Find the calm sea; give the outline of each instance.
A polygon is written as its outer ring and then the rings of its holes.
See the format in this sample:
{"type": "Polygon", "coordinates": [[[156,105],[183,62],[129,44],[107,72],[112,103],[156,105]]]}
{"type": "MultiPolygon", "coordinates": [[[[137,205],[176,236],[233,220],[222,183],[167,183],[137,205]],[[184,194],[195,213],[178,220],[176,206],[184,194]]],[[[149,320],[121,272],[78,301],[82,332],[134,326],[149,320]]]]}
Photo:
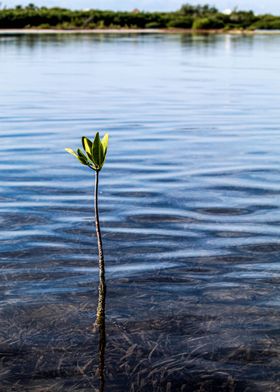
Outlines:
{"type": "Polygon", "coordinates": [[[98,334],[94,327],[98,281],[97,252],[93,221],[93,174],[64,151],[65,147],[78,148],[83,135],[92,137],[97,130],[111,134],[108,158],[100,179],[100,210],[107,269],[107,340],[105,362],[105,392],[280,392],[280,329],[279,325],[280,241],[280,36],[180,35],[128,35],[74,35],[0,35],[0,278],[0,390],[6,392],[99,391],[98,365],[98,334]]]}

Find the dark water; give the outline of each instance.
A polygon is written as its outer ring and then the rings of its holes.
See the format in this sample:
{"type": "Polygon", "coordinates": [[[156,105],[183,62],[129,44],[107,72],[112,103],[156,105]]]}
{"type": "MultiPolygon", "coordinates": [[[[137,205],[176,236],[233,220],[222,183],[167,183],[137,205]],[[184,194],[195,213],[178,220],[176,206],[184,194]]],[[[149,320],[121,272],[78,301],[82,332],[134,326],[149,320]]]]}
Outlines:
{"type": "Polygon", "coordinates": [[[109,131],[111,139],[107,162],[101,176],[100,208],[107,268],[107,306],[106,391],[199,392],[270,392],[280,391],[279,261],[280,251],[280,127],[279,103],[280,36],[254,36],[126,35],[58,36],[0,36],[0,183],[1,260],[0,391],[98,391],[98,335],[93,325],[96,311],[98,278],[96,241],[93,223],[93,175],[63,151],[65,147],[78,147],[82,135],[91,137],[96,130],[109,131]]]}

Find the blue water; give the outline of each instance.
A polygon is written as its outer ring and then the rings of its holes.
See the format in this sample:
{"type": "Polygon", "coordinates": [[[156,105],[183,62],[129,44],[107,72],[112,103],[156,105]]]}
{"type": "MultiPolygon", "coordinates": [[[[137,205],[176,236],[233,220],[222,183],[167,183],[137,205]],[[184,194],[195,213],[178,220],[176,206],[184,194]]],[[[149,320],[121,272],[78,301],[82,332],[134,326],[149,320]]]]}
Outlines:
{"type": "Polygon", "coordinates": [[[93,174],[64,151],[65,147],[78,148],[83,135],[92,137],[97,130],[111,134],[108,158],[101,175],[100,194],[101,220],[107,269],[108,300],[107,305],[106,391],[233,391],[272,392],[280,390],[279,314],[280,196],[280,126],[279,103],[280,36],[180,35],[115,35],[97,34],[93,35],[0,35],[0,224],[0,277],[0,351],[1,361],[0,379],[4,391],[77,391],[91,391],[97,388],[96,368],[98,364],[95,333],[92,329],[96,309],[98,276],[96,243],[93,221],[93,174]]]}

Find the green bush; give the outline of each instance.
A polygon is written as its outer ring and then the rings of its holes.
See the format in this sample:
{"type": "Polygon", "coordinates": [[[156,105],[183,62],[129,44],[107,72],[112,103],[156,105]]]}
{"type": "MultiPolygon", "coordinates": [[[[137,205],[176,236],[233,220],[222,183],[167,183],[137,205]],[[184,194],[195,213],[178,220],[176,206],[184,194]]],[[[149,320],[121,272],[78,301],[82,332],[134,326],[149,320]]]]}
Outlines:
{"type": "Polygon", "coordinates": [[[146,28],[150,29],[154,29],[161,28],[161,24],[158,22],[150,22],[146,24],[145,27],[146,28]]]}
{"type": "Polygon", "coordinates": [[[50,29],[53,27],[51,26],[47,23],[44,23],[38,26],[39,29],[50,29]]]}
{"type": "Polygon", "coordinates": [[[251,29],[256,30],[254,29],[269,30],[280,30],[280,17],[274,17],[270,15],[266,15],[268,16],[265,16],[256,22],[251,25],[250,28],[251,29]]]}
{"type": "Polygon", "coordinates": [[[257,22],[259,18],[257,16],[256,17],[252,11],[237,11],[232,13],[232,14],[228,16],[226,21],[227,23],[232,25],[236,28],[247,28],[253,24],[253,23],[257,22]]]}
{"type": "Polygon", "coordinates": [[[185,16],[178,16],[177,18],[170,21],[167,26],[169,27],[167,28],[185,28],[187,29],[192,28],[193,20],[191,17],[185,16]]]}
{"type": "Polygon", "coordinates": [[[210,5],[198,5],[196,6],[188,4],[183,4],[179,12],[186,15],[201,16],[213,14],[219,13],[218,12],[217,8],[209,6],[210,5]]]}
{"type": "Polygon", "coordinates": [[[225,27],[225,25],[223,21],[222,20],[215,17],[208,17],[203,18],[198,18],[194,20],[192,27],[194,30],[205,29],[221,29],[225,27]]]}
{"type": "Polygon", "coordinates": [[[18,6],[14,8],[4,8],[0,9],[0,29],[11,28],[21,29],[29,26],[40,28],[47,26],[54,28],[75,28],[79,29],[88,28],[108,28],[112,27],[121,28],[183,28],[187,29],[192,28],[197,30],[202,29],[280,29],[280,18],[272,15],[256,15],[251,11],[235,11],[229,15],[220,14],[216,8],[205,5],[199,5],[197,6],[185,4],[179,11],[173,12],[116,12],[108,10],[104,11],[100,10],[71,10],[55,7],[52,8],[40,7],[30,4],[28,7],[18,6]]]}

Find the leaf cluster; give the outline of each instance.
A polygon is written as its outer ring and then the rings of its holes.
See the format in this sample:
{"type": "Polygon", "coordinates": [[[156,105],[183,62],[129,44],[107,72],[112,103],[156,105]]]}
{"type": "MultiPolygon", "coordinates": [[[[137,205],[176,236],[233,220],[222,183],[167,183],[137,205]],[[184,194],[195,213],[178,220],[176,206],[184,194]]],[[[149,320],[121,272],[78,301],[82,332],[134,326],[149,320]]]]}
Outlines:
{"type": "Polygon", "coordinates": [[[108,147],[109,135],[106,133],[102,139],[100,139],[99,132],[97,132],[95,136],[93,141],[92,141],[86,137],[82,136],[82,143],[84,151],[82,151],[79,147],[76,152],[70,148],[66,148],[65,150],[79,160],[80,163],[87,166],[93,170],[97,171],[97,172],[101,170],[105,162],[108,147]]]}

